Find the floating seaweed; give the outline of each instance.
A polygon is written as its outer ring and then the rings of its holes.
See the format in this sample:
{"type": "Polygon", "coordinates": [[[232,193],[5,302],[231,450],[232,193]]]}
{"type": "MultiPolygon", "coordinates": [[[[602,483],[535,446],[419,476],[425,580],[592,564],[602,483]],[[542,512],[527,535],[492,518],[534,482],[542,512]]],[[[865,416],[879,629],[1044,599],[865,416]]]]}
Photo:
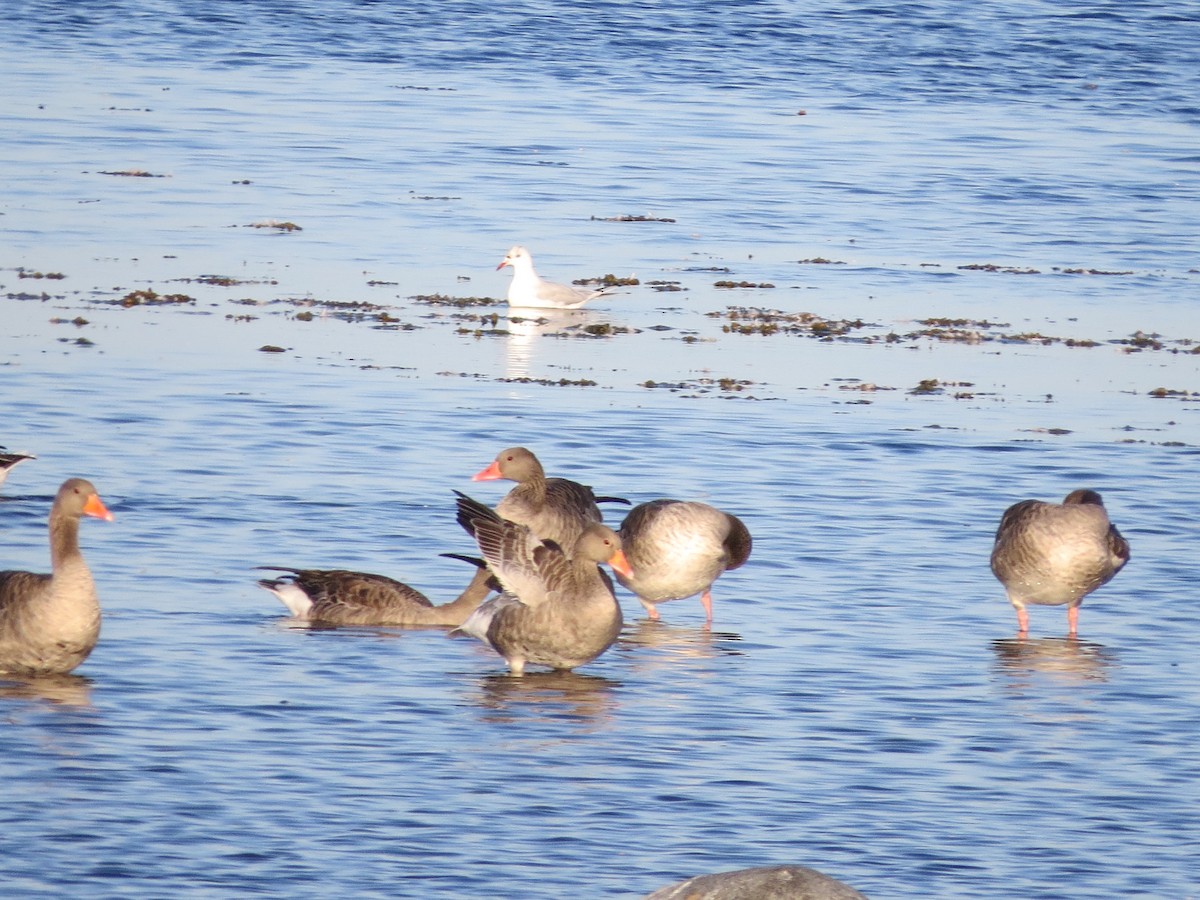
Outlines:
{"type": "Polygon", "coordinates": [[[1170,389],[1163,387],[1159,387],[1148,392],[1148,396],[1158,399],[1175,399],[1189,401],[1196,400],[1200,400],[1200,392],[1175,389],[1170,389]]]}
{"type": "Polygon", "coordinates": [[[958,266],[958,270],[971,271],[979,271],[996,273],[1019,274],[1042,274],[1039,270],[1031,268],[1023,268],[1008,266],[1002,266],[995,264],[968,264],[958,266]]]}
{"type": "Polygon", "coordinates": [[[725,333],[769,335],[779,333],[785,333],[827,339],[845,336],[852,332],[868,327],[864,320],[832,320],[810,312],[788,313],[780,310],[738,307],[729,307],[723,312],[709,313],[709,317],[725,317],[730,321],[721,328],[725,333]]]}
{"type": "Polygon", "coordinates": [[[130,292],[118,300],[116,304],[126,308],[138,306],[194,304],[196,299],[186,294],[178,293],[161,295],[151,289],[144,289],[130,292]]]}
{"type": "Polygon", "coordinates": [[[672,218],[657,217],[644,215],[620,215],[611,217],[604,217],[590,216],[591,221],[616,222],[632,222],[643,223],[647,222],[660,223],[667,223],[671,224],[677,221],[672,218]]]}
{"type": "Polygon", "coordinates": [[[298,225],[289,221],[281,222],[271,220],[266,222],[252,223],[245,227],[260,229],[272,229],[284,233],[298,232],[304,230],[298,225]]]}
{"type": "Polygon", "coordinates": [[[174,281],[226,287],[249,284],[259,284],[274,285],[279,283],[273,279],[241,279],[230,276],[211,274],[205,274],[191,278],[185,277],[172,280],[174,281]]]}
{"type": "Polygon", "coordinates": [[[1122,276],[1135,274],[1133,271],[1112,271],[1100,270],[1093,268],[1064,268],[1052,267],[1052,270],[1063,274],[1078,275],[1122,276]]]}
{"type": "MultiPolygon", "coordinates": [[[[971,388],[975,384],[968,382],[946,382],[935,379],[923,379],[913,388],[908,391],[909,395],[921,396],[938,395],[944,394],[947,388],[971,388]]],[[[957,389],[952,396],[956,399],[973,399],[975,395],[971,392],[957,389]]]]}
{"type": "Polygon", "coordinates": [[[536,384],[546,386],[561,386],[592,387],[599,386],[596,381],[589,379],[543,379],[524,376],[517,377],[503,377],[495,380],[502,383],[536,384]]]}
{"type": "Polygon", "coordinates": [[[636,286],[640,284],[639,279],[634,276],[628,276],[622,277],[611,274],[605,274],[605,275],[590,279],[577,279],[572,282],[578,285],[597,284],[603,287],[617,287],[636,286]]]}
{"type": "Polygon", "coordinates": [[[500,299],[488,297],[456,297],[440,294],[418,295],[410,297],[412,301],[426,305],[455,307],[462,308],[503,305],[506,301],[500,299]]]}
{"type": "Polygon", "coordinates": [[[101,170],[99,174],[111,176],[147,178],[164,178],[169,176],[153,173],[138,169],[129,169],[131,170],[108,171],[101,170]]]}

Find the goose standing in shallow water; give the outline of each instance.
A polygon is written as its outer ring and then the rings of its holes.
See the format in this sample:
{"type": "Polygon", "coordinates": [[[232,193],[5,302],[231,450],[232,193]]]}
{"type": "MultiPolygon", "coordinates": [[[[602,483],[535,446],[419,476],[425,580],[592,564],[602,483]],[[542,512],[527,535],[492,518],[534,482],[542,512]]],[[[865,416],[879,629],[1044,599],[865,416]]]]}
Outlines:
{"type": "Polygon", "coordinates": [[[517,245],[510,248],[497,270],[510,265],[513,269],[513,277],[508,288],[506,300],[511,307],[563,309],[575,309],[608,293],[608,288],[586,289],[552,282],[541,278],[534,269],[531,255],[523,246],[517,245]]]}
{"type": "Polygon", "coordinates": [[[503,594],[482,604],[452,635],[460,632],[478,638],[505,658],[513,675],[522,675],[528,662],[566,671],[595,659],[616,641],[624,621],[609,578],[598,566],[606,561],[616,571],[631,574],[616,533],[599,523],[588,526],[579,537],[568,555],[556,543],[540,541],[528,527],[500,518],[494,511],[460,493],[458,521],[476,540],[488,568],[504,588],[503,594]]]}
{"type": "Polygon", "coordinates": [[[320,570],[265,566],[260,568],[291,573],[277,578],[259,580],[257,584],[275,595],[296,618],[327,625],[434,626],[460,626],[490,592],[486,581],[474,582],[454,601],[436,607],[424,594],[408,585],[385,576],[344,570],[320,570]]]}
{"type": "Polygon", "coordinates": [[[96,644],[100,631],[101,613],[91,573],[80,551],[78,537],[80,518],[85,515],[111,521],[115,518],[105,507],[93,485],[83,478],[71,478],[62,484],[52,505],[49,518],[52,574],[38,574],[21,571],[0,571],[0,673],[24,675],[56,675],[70,672],[85,660],[96,644]]]}
{"type": "Polygon", "coordinates": [[[1008,508],[1002,517],[991,556],[991,569],[1004,586],[1009,600],[1016,610],[1020,636],[1028,633],[1027,604],[1048,605],[1068,605],[1068,636],[1077,636],[1079,608],[1084,597],[1109,581],[1130,560],[1130,546],[1109,519],[1100,494],[1091,490],[1075,490],[1061,504],[1032,500],[1021,501],[1008,508]]]}
{"type": "Polygon", "coordinates": [[[8,451],[4,448],[0,446],[0,485],[3,485],[13,467],[24,461],[36,458],[32,455],[8,451]]]}
{"type": "Polygon", "coordinates": [[[743,565],[751,555],[752,537],[742,520],[704,503],[664,499],[639,504],[629,512],[619,530],[624,550],[634,575],[617,574],[618,581],[627,589],[635,593],[652,620],[660,617],[655,604],[700,595],[708,624],[713,623],[711,587],[720,575],[743,565]]]}

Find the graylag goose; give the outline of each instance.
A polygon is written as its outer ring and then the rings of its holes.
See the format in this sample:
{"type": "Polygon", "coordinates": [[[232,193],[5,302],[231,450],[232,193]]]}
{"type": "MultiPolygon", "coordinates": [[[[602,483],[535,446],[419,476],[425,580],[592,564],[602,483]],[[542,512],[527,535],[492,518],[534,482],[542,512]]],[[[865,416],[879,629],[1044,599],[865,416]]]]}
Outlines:
{"type": "Polygon", "coordinates": [[[8,451],[4,447],[0,447],[0,485],[3,485],[13,467],[24,461],[36,458],[32,455],[8,451]]]}
{"type": "Polygon", "coordinates": [[[295,569],[284,567],[265,566],[260,568],[291,573],[277,578],[259,580],[257,584],[275,595],[296,618],[325,625],[392,626],[460,626],[491,591],[485,581],[473,582],[455,601],[436,606],[421,592],[402,582],[380,575],[342,570],[295,569]]]}
{"type": "Polygon", "coordinates": [[[991,557],[991,570],[1004,586],[1009,600],[1016,610],[1019,636],[1028,633],[1027,604],[1067,606],[1069,637],[1077,636],[1079,609],[1084,597],[1109,581],[1123,568],[1130,558],[1130,546],[1109,519],[1100,494],[1091,490],[1076,490],[1067,495],[1061,504],[1026,499],[1009,507],[1002,516],[991,557]]]}
{"type": "Polygon", "coordinates": [[[687,598],[699,594],[708,625],[712,623],[712,586],[720,575],[743,565],[751,554],[752,538],[745,524],[736,517],[703,503],[665,499],[658,499],[633,507],[619,529],[625,554],[635,575],[617,574],[618,581],[627,589],[635,593],[651,619],[659,619],[656,603],[687,598]]]}
{"type": "Polygon", "coordinates": [[[589,525],[577,539],[568,556],[556,543],[540,541],[529,528],[502,518],[487,507],[460,493],[458,521],[475,538],[486,564],[505,592],[481,605],[454,633],[471,635],[491,647],[505,659],[512,675],[522,675],[528,663],[543,665],[565,671],[594,660],[616,641],[624,621],[609,578],[598,567],[607,562],[616,571],[630,573],[617,533],[600,524],[589,525]]]}
{"type": "MultiPolygon", "coordinates": [[[[552,541],[569,551],[585,528],[603,520],[597,502],[629,503],[621,498],[609,497],[597,498],[589,487],[564,478],[547,478],[540,462],[531,451],[522,446],[503,450],[490,465],[472,477],[472,481],[509,480],[518,483],[497,505],[496,510],[503,518],[529,527],[539,539],[552,541]]],[[[473,595],[483,587],[490,576],[485,568],[478,571],[464,592],[473,595]]]]}
{"type": "Polygon", "coordinates": [[[596,497],[591,488],[571,480],[555,477],[547,478],[542,465],[533,452],[523,447],[514,447],[502,451],[489,466],[472,477],[473,482],[502,479],[518,483],[496,506],[495,510],[503,518],[528,527],[538,539],[552,541],[568,551],[586,527],[603,522],[597,502],[615,502],[628,504],[628,500],[612,497],[596,497]]]}
{"type": "Polygon", "coordinates": [[[78,537],[80,518],[85,515],[111,521],[115,518],[106,508],[93,485],[83,478],[71,478],[62,484],[52,504],[49,519],[49,534],[51,553],[51,574],[38,574],[22,571],[0,571],[0,673],[32,676],[66,674],[84,661],[96,645],[100,631],[101,613],[92,576],[80,550],[78,537]]]}
{"type": "Polygon", "coordinates": [[[589,289],[551,282],[540,277],[534,268],[531,256],[524,246],[516,245],[511,247],[496,270],[509,266],[513,267],[513,276],[508,289],[506,298],[509,305],[513,307],[563,309],[577,309],[590,301],[606,295],[609,289],[589,289]]]}

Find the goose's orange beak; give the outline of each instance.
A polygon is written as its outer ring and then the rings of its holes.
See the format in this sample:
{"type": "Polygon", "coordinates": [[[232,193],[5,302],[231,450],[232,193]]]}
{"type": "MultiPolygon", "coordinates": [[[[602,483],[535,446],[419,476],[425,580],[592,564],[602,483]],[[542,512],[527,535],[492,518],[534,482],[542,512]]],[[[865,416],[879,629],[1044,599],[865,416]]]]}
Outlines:
{"type": "Polygon", "coordinates": [[[84,514],[107,521],[114,521],[114,516],[105,506],[97,494],[92,494],[87,500],[83,509],[84,514]]]}
{"type": "Polygon", "coordinates": [[[634,577],[634,572],[622,549],[617,549],[609,560],[609,564],[614,570],[628,578],[634,577]]]}
{"type": "Polygon", "coordinates": [[[496,480],[501,479],[500,466],[498,461],[494,461],[488,467],[472,476],[472,481],[477,481],[496,480]]]}

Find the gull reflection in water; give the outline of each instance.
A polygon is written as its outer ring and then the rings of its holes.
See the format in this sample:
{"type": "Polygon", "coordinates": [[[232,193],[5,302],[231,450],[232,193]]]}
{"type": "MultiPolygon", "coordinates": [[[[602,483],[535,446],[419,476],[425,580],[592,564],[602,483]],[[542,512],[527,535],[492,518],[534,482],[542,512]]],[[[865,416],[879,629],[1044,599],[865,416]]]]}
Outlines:
{"type": "Polygon", "coordinates": [[[736,646],[743,639],[739,633],[716,631],[704,626],[671,625],[661,620],[645,619],[626,623],[617,646],[620,651],[633,653],[632,664],[640,670],[655,669],[687,659],[708,659],[724,656],[741,656],[745,653],[736,646]],[[651,653],[640,652],[645,650],[655,651],[651,653]]]}
{"type": "Polygon", "coordinates": [[[528,672],[522,676],[499,674],[485,676],[478,681],[478,694],[468,698],[483,710],[485,720],[493,722],[512,722],[525,720],[529,717],[550,720],[576,720],[588,726],[589,730],[605,727],[610,721],[615,710],[618,682],[603,677],[571,671],[548,671],[544,672],[528,672]]]}
{"type": "Polygon", "coordinates": [[[1037,674],[1072,682],[1107,681],[1108,670],[1118,665],[1115,655],[1102,645],[1073,638],[1048,638],[1035,639],[1023,638],[1006,638],[993,641],[997,670],[1012,677],[1026,679],[1037,674]]]}
{"type": "Polygon", "coordinates": [[[91,708],[91,680],[82,676],[68,674],[20,679],[13,676],[0,676],[0,698],[41,701],[54,705],[84,708],[91,708]]]}
{"type": "Polygon", "coordinates": [[[508,313],[506,348],[506,376],[511,379],[535,378],[531,368],[536,354],[536,343],[551,335],[568,334],[574,337],[582,334],[585,327],[596,323],[596,317],[591,311],[579,310],[562,310],[510,307],[508,313]]]}

